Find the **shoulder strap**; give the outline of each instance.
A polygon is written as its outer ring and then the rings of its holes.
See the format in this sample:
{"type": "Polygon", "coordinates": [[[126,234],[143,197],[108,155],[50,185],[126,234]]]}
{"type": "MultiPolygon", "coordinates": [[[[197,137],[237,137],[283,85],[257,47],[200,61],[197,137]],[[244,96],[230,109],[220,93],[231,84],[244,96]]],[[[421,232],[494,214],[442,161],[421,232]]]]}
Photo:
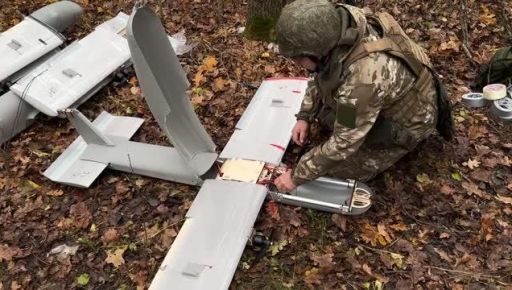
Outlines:
{"type": "Polygon", "coordinates": [[[368,56],[372,53],[380,52],[384,53],[388,53],[403,60],[408,66],[416,76],[419,76],[425,67],[415,56],[407,52],[403,52],[397,44],[389,38],[387,37],[372,42],[366,43],[360,43],[353,51],[345,60],[345,66],[349,66],[356,61],[368,56]]]}

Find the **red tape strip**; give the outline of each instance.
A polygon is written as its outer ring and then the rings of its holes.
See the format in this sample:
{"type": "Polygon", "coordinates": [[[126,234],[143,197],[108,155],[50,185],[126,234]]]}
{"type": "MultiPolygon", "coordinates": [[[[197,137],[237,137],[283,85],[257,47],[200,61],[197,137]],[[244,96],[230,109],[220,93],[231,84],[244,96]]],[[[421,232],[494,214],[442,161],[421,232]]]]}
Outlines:
{"type": "Polygon", "coordinates": [[[270,145],[279,149],[283,151],[287,150],[286,149],[286,148],[277,144],[270,144],[270,145]]]}

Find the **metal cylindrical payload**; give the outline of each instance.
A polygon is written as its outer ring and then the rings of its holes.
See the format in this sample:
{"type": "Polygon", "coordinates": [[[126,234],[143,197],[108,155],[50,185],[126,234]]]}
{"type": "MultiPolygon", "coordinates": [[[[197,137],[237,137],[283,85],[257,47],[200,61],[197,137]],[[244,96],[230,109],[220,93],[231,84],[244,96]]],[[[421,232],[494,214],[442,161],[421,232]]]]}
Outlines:
{"type": "Polygon", "coordinates": [[[50,27],[59,32],[62,32],[71,26],[76,22],[83,12],[83,9],[77,4],[71,1],[60,1],[46,6],[39,9],[31,14],[30,13],[30,17],[50,27]]]}
{"type": "Polygon", "coordinates": [[[39,111],[23,100],[11,91],[9,91],[3,95],[0,95],[0,145],[12,138],[30,125],[34,120],[39,111]]]}

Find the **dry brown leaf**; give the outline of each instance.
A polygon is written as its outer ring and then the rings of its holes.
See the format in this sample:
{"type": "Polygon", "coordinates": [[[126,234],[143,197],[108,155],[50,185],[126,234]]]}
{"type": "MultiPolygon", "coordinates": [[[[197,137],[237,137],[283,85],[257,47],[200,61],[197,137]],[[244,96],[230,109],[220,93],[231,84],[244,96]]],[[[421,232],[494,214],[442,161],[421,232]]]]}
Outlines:
{"type": "Polygon", "coordinates": [[[489,183],[492,177],[492,172],[488,170],[479,168],[471,173],[471,177],[476,180],[489,183]]]}
{"type": "Polygon", "coordinates": [[[473,170],[474,169],[479,167],[480,163],[478,160],[474,159],[471,159],[471,157],[468,161],[463,163],[463,165],[468,167],[469,168],[473,170]]]}
{"type": "Polygon", "coordinates": [[[147,280],[147,272],[143,271],[140,271],[136,274],[129,274],[130,279],[134,282],[137,286],[136,290],[141,290],[145,289],[145,285],[147,280]]]}
{"type": "Polygon", "coordinates": [[[392,238],[387,234],[387,233],[384,226],[384,229],[381,224],[376,229],[371,225],[367,223],[365,223],[362,228],[361,231],[361,237],[366,243],[370,243],[372,246],[376,246],[379,244],[383,246],[386,246],[391,240],[388,243],[388,240],[392,238]],[[378,232],[381,231],[382,233],[378,232]]]}
{"type": "Polygon", "coordinates": [[[274,219],[276,220],[280,220],[280,217],[278,207],[276,202],[272,200],[268,202],[266,208],[265,208],[267,213],[274,219]]]}
{"type": "Polygon", "coordinates": [[[442,233],[441,233],[439,237],[442,239],[445,239],[450,238],[450,234],[444,232],[442,233]]]}
{"type": "Polygon", "coordinates": [[[498,200],[506,204],[508,204],[512,205],[512,197],[507,197],[498,195],[496,198],[498,200]]]}
{"type": "Polygon", "coordinates": [[[310,255],[311,259],[315,262],[315,265],[317,265],[322,269],[330,269],[334,266],[335,262],[333,262],[334,253],[329,253],[323,254],[321,255],[315,252],[314,252],[310,255]]]}
{"type": "Polygon", "coordinates": [[[450,263],[452,262],[452,260],[446,252],[440,249],[434,247],[434,251],[444,260],[450,263]]]}
{"type": "Polygon", "coordinates": [[[482,190],[480,190],[476,184],[472,182],[465,182],[467,181],[461,183],[462,187],[468,191],[466,192],[470,195],[475,195],[482,198],[488,199],[488,198],[482,190]]]}
{"type": "Polygon", "coordinates": [[[468,138],[472,140],[476,140],[483,137],[488,134],[488,131],[486,127],[484,126],[471,126],[468,130],[468,138]]]}
{"type": "Polygon", "coordinates": [[[373,274],[371,269],[365,262],[362,266],[362,270],[367,274],[371,276],[373,276],[373,274]]]}
{"type": "Polygon", "coordinates": [[[106,230],[101,238],[104,243],[107,243],[115,241],[118,239],[119,239],[120,235],[117,230],[113,228],[110,228],[106,230]]]}
{"type": "Polygon", "coordinates": [[[391,225],[390,224],[390,228],[396,231],[403,232],[408,230],[410,228],[407,225],[402,222],[399,222],[399,223],[391,225]]]}
{"type": "Polygon", "coordinates": [[[492,13],[487,5],[483,5],[482,9],[483,11],[481,15],[480,13],[479,19],[482,23],[488,26],[492,26],[496,24],[497,22],[495,14],[492,13]]]}
{"type": "Polygon", "coordinates": [[[499,162],[498,158],[492,157],[491,158],[487,158],[482,160],[482,165],[488,168],[492,168],[496,167],[499,163],[499,162]]]}
{"type": "Polygon", "coordinates": [[[174,239],[177,235],[178,234],[176,230],[173,228],[168,228],[163,231],[161,237],[161,244],[163,248],[169,248],[171,245],[174,239]]]}
{"type": "Polygon", "coordinates": [[[11,261],[13,257],[19,256],[22,254],[22,250],[20,248],[16,247],[9,247],[8,245],[4,244],[5,245],[0,245],[0,262],[5,261],[11,261]]]}
{"type": "Polygon", "coordinates": [[[447,195],[451,195],[456,191],[453,188],[448,185],[444,184],[445,185],[442,185],[439,191],[443,194],[447,195]]]}
{"type": "Polygon", "coordinates": [[[111,264],[118,269],[123,263],[124,265],[125,261],[123,257],[123,255],[127,248],[126,246],[122,247],[121,247],[114,250],[110,250],[106,251],[107,255],[105,262],[111,264]]]}
{"type": "Polygon", "coordinates": [[[345,216],[338,214],[333,214],[331,217],[332,222],[340,229],[345,232],[347,229],[347,219],[345,216]]]}
{"type": "Polygon", "coordinates": [[[18,290],[22,288],[22,286],[18,284],[19,283],[15,280],[11,282],[11,290],[18,290]]]}
{"type": "Polygon", "coordinates": [[[275,67],[270,65],[265,65],[264,70],[265,72],[270,74],[274,74],[276,71],[275,67]]]}
{"type": "Polygon", "coordinates": [[[92,216],[85,202],[80,202],[76,204],[75,204],[70,207],[70,217],[73,221],[75,227],[80,228],[88,228],[89,224],[91,223],[92,217],[92,216]]]}
{"type": "Polygon", "coordinates": [[[320,285],[322,276],[320,275],[319,270],[319,269],[315,267],[311,269],[306,271],[305,273],[304,282],[312,288],[314,288],[314,285],[320,285]]]}
{"type": "Polygon", "coordinates": [[[215,70],[216,66],[218,63],[215,57],[211,56],[209,56],[205,58],[203,62],[203,65],[205,72],[212,72],[215,70]]]}
{"type": "Polygon", "coordinates": [[[194,95],[191,100],[192,105],[202,105],[204,100],[204,97],[201,95],[194,95]]]}
{"type": "Polygon", "coordinates": [[[46,194],[50,196],[62,196],[64,194],[63,190],[52,190],[46,193],[46,194]]]}
{"type": "Polygon", "coordinates": [[[194,87],[199,87],[205,81],[205,77],[203,75],[203,69],[200,68],[195,75],[193,79],[194,87]]]}
{"type": "Polygon", "coordinates": [[[480,232],[481,236],[485,238],[485,241],[488,241],[492,239],[493,237],[492,233],[493,231],[492,227],[493,227],[494,216],[490,214],[484,214],[481,219],[481,227],[480,232]]]}
{"type": "Polygon", "coordinates": [[[225,89],[226,82],[227,81],[221,78],[217,78],[214,80],[213,87],[213,91],[217,92],[222,91],[225,89]]]}
{"type": "Polygon", "coordinates": [[[140,87],[134,86],[133,85],[130,89],[131,94],[134,95],[138,95],[142,92],[141,91],[140,87]]]}
{"type": "Polygon", "coordinates": [[[389,234],[388,232],[385,225],[383,223],[379,223],[377,227],[378,229],[378,233],[385,239],[386,243],[387,244],[392,242],[393,241],[392,234],[393,233],[389,234]]]}

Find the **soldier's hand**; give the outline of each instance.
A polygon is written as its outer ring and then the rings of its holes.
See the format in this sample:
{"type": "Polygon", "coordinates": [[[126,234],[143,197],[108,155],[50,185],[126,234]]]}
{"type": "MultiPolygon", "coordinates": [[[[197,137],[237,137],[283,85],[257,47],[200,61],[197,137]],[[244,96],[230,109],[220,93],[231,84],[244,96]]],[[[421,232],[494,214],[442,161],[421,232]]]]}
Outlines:
{"type": "Polygon", "coordinates": [[[290,192],[296,188],[297,187],[294,183],[291,176],[291,170],[288,170],[280,176],[274,180],[274,184],[278,190],[278,191],[283,193],[290,192]]]}
{"type": "Polygon", "coordinates": [[[307,139],[309,134],[309,123],[303,120],[297,120],[296,124],[292,130],[292,139],[294,143],[300,146],[303,146],[307,139]]]}

